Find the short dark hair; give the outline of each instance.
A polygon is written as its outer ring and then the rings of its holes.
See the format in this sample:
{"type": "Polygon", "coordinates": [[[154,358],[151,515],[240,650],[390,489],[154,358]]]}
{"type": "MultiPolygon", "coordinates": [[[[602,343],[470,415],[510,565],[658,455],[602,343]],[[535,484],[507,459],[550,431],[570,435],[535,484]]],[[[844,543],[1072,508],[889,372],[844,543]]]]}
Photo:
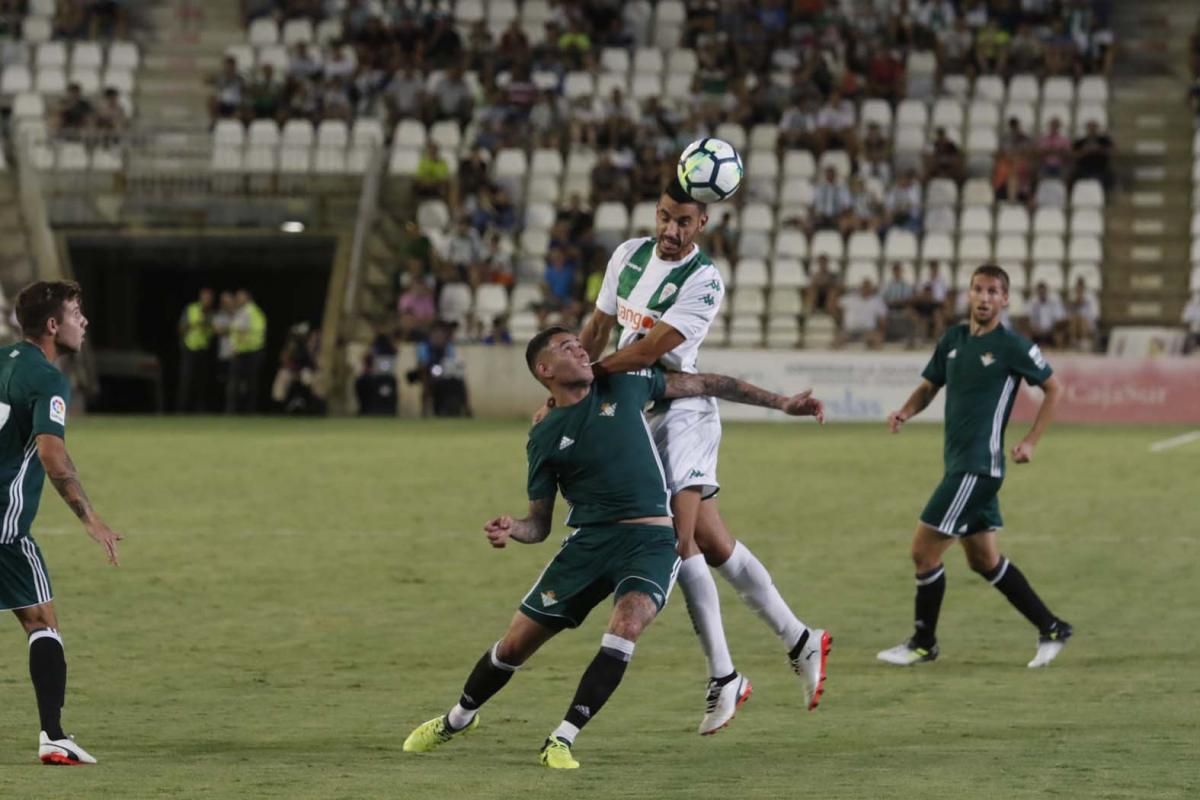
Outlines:
{"type": "Polygon", "coordinates": [[[537,378],[535,367],[538,359],[552,337],[561,333],[572,333],[566,327],[559,325],[554,325],[540,331],[531,338],[526,347],[526,359],[528,370],[537,378]]]}
{"type": "Polygon", "coordinates": [[[80,285],[73,281],[38,281],[23,288],[16,298],[15,311],[23,335],[27,337],[38,337],[44,335],[47,321],[52,318],[61,323],[63,318],[64,307],[67,302],[83,299],[80,285]]]}
{"type": "Polygon", "coordinates": [[[676,177],[672,179],[662,192],[667,196],[676,202],[680,203],[696,205],[703,214],[707,208],[707,204],[699,201],[690,196],[676,177]]]}
{"type": "Polygon", "coordinates": [[[1002,268],[994,264],[984,264],[975,269],[972,275],[972,279],[977,275],[983,275],[1001,280],[1005,293],[1009,293],[1010,281],[1008,273],[1002,268]]]}

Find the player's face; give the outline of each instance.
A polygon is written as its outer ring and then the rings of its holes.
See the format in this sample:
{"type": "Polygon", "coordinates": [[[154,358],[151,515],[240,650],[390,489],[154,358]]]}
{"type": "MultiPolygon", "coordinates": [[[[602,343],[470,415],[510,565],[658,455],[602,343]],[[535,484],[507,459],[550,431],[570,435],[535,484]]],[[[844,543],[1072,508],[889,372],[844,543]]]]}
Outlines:
{"type": "Polygon", "coordinates": [[[657,222],[656,226],[657,248],[659,256],[665,260],[677,260],[689,251],[695,238],[704,228],[708,220],[707,214],[701,211],[700,205],[692,203],[680,203],[663,194],[660,198],[657,208],[657,222]]]}
{"type": "Polygon", "coordinates": [[[1008,304],[1008,293],[1001,279],[993,276],[978,274],[972,277],[969,293],[970,305],[970,311],[973,321],[981,325],[985,325],[991,322],[1008,304]]]}
{"type": "MultiPolygon", "coordinates": [[[[82,346],[88,321],[83,314],[78,299],[65,302],[64,306],[61,323],[58,323],[55,333],[55,345],[62,351],[73,353],[78,352],[82,346]]],[[[51,324],[57,322],[52,320],[51,324]]]]}
{"type": "Polygon", "coordinates": [[[545,381],[565,385],[585,383],[590,384],[593,379],[593,375],[590,358],[575,334],[562,333],[554,335],[545,348],[539,362],[539,373],[545,381]]]}

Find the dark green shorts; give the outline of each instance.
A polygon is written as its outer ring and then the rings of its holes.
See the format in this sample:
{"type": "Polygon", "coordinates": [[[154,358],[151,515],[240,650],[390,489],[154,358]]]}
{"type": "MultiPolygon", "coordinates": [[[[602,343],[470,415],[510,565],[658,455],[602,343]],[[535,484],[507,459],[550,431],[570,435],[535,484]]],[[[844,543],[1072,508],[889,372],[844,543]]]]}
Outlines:
{"type": "Polygon", "coordinates": [[[53,596],[46,566],[39,547],[32,538],[26,537],[7,544],[0,544],[0,610],[23,608],[50,602],[53,596]]]}
{"type": "Polygon", "coordinates": [[[933,493],[920,517],[920,521],[946,535],[961,536],[998,529],[1003,526],[997,495],[1004,479],[971,473],[953,473],[946,475],[933,493]]]}
{"type": "Polygon", "coordinates": [[[521,612],[538,623],[554,629],[578,627],[593,608],[610,595],[616,599],[631,591],[640,591],[650,596],[661,612],[674,584],[679,565],[673,528],[659,525],[615,524],[577,529],[568,536],[520,605],[521,612]]]}

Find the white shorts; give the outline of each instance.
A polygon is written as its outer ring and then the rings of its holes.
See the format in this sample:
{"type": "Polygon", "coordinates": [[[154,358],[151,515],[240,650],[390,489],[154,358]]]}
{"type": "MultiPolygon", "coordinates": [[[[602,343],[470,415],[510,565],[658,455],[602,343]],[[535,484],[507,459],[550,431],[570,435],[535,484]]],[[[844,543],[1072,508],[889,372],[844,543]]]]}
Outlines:
{"type": "Polygon", "coordinates": [[[696,401],[693,397],[685,408],[670,407],[665,412],[647,413],[647,420],[664,469],[668,489],[673,496],[686,488],[700,487],[704,498],[710,498],[718,492],[717,465],[722,428],[716,401],[706,397],[708,409],[702,410],[695,408],[696,401]]]}

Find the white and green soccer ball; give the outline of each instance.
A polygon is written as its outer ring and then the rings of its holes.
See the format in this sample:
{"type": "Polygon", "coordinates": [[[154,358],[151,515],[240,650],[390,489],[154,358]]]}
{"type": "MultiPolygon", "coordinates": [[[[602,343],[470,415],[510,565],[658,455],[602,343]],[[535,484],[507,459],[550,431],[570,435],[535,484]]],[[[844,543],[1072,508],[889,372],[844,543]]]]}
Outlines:
{"type": "Polygon", "coordinates": [[[743,175],[743,164],[740,156],[732,145],[721,139],[708,137],[692,143],[683,152],[678,162],[677,175],[679,183],[688,195],[700,203],[713,203],[728,199],[739,189],[743,175]]]}

